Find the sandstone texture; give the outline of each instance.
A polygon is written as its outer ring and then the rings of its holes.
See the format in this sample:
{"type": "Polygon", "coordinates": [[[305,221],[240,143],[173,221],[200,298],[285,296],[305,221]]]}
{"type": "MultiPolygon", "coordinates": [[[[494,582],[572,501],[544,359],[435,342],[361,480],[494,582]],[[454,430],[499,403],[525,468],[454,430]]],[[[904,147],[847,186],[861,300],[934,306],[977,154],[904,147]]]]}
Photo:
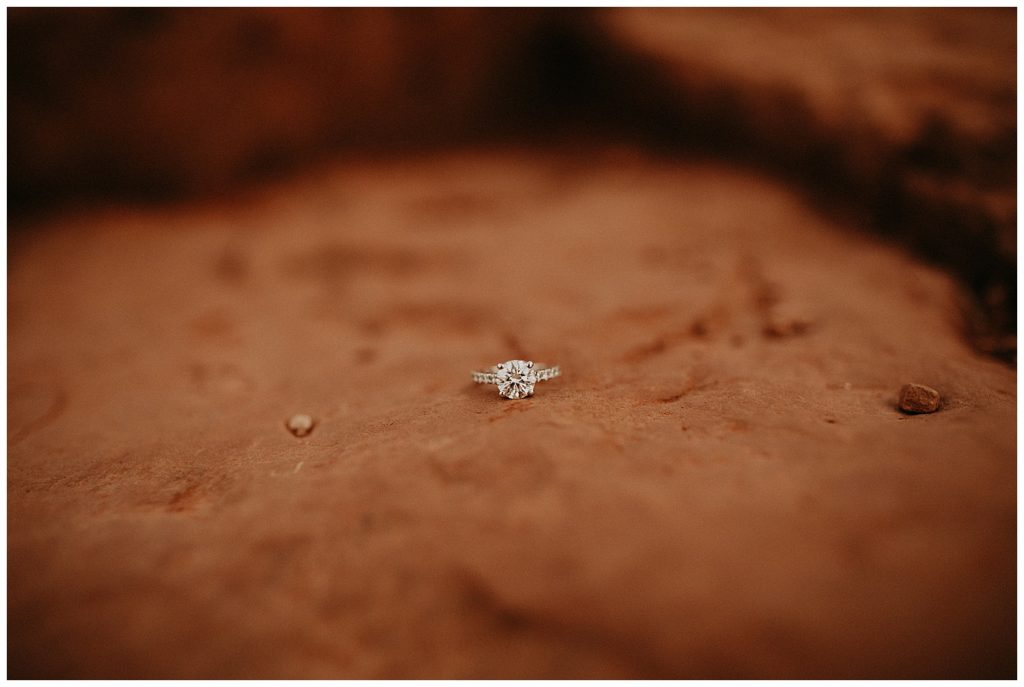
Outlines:
{"type": "Polygon", "coordinates": [[[635,141],[660,154],[686,151],[761,166],[810,190],[829,212],[855,216],[858,227],[891,237],[956,276],[966,288],[967,327],[975,347],[1013,363],[1016,358],[1016,18],[1014,8],[699,9],[247,8],[15,8],[10,12],[9,193],[13,209],[42,212],[70,199],[171,198],[211,195],[341,155],[507,141],[535,143],[565,136],[635,141]]]}
{"type": "Polygon", "coordinates": [[[801,194],[765,175],[718,164],[654,159],[628,148],[560,154],[484,150],[330,167],[284,183],[213,201],[147,208],[125,205],[56,215],[12,240],[9,270],[8,469],[8,656],[10,677],[293,678],[319,677],[1013,678],[1016,664],[1016,374],[967,343],[952,278],[816,210],[801,194]],[[538,385],[535,397],[511,402],[470,381],[469,371],[516,357],[561,364],[562,377],[538,385]],[[910,416],[895,409],[893,392],[908,380],[927,380],[943,393],[943,412],[910,416]],[[314,431],[299,439],[284,425],[296,413],[316,418],[314,431]]]}
{"type": "Polygon", "coordinates": [[[970,322],[976,346],[1012,362],[1016,354],[1016,143],[1017,135],[1016,12],[1010,8],[694,9],[621,9],[596,13],[602,44],[615,46],[606,71],[619,75],[611,99],[648,138],[754,162],[813,189],[821,206],[861,216],[861,223],[899,241],[960,277],[974,293],[979,317],[970,322]]]}

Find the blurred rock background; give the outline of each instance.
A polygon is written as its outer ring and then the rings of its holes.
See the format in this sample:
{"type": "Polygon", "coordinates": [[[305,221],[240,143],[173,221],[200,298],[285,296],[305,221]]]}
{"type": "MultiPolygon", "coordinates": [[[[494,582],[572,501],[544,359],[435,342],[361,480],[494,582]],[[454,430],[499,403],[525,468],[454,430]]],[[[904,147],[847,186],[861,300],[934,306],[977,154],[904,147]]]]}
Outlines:
{"type": "Polygon", "coordinates": [[[483,142],[577,145],[594,140],[627,140],[669,155],[696,153],[760,165],[806,188],[830,212],[850,213],[956,274],[968,288],[967,330],[980,349],[1015,360],[1015,192],[1016,126],[1015,12],[1008,9],[683,10],[321,9],[107,9],[13,9],[9,14],[9,198],[13,218],[75,200],[128,197],[154,199],[213,194],[341,155],[366,155],[483,142]]]}

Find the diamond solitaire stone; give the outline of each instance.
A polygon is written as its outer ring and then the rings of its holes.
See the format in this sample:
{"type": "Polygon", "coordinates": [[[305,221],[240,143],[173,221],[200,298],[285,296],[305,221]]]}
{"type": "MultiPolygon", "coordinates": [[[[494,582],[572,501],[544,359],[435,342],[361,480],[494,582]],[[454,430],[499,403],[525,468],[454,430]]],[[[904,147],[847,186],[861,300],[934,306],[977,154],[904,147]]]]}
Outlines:
{"type": "Polygon", "coordinates": [[[535,385],[537,381],[537,376],[533,369],[533,363],[521,360],[510,360],[498,366],[496,374],[499,393],[502,397],[510,399],[519,399],[533,395],[535,385]]]}

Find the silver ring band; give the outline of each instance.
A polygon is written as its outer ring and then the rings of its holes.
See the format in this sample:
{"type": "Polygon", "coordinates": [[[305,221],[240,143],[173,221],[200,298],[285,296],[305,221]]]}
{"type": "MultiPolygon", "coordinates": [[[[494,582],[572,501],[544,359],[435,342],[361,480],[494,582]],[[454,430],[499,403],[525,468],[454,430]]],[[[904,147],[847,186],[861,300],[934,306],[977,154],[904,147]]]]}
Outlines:
{"type": "MultiPolygon", "coordinates": [[[[472,378],[475,383],[486,384],[498,384],[497,367],[493,367],[488,371],[472,371],[472,378]]],[[[536,373],[537,377],[536,381],[545,381],[556,377],[560,375],[560,366],[548,366],[537,363],[534,369],[536,373]]]]}
{"type": "Polygon", "coordinates": [[[534,386],[537,382],[549,380],[559,376],[561,372],[559,365],[551,366],[531,361],[517,360],[510,360],[492,367],[484,371],[473,371],[471,374],[473,382],[481,384],[494,384],[498,386],[499,395],[506,398],[515,399],[533,396],[534,386]]]}

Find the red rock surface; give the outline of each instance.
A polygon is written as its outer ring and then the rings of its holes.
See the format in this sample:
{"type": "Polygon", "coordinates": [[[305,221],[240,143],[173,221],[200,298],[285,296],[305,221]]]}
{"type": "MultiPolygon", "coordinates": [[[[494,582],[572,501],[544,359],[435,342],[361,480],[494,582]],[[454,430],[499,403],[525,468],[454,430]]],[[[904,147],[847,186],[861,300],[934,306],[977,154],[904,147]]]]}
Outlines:
{"type": "Polygon", "coordinates": [[[8,654],[10,677],[646,677],[1009,678],[1015,676],[1015,372],[967,346],[951,278],[816,211],[787,185],[722,165],[657,162],[635,153],[556,155],[483,152],[343,166],[244,197],[158,209],[125,207],[57,216],[14,241],[9,271],[8,654]],[[516,356],[562,364],[564,377],[540,385],[533,399],[513,403],[469,382],[468,370],[516,356]],[[895,409],[897,391],[910,380],[939,389],[945,406],[933,415],[906,416],[895,409]],[[296,439],[284,423],[302,412],[317,419],[311,435],[296,439]]]}
{"type": "Polygon", "coordinates": [[[973,291],[983,318],[972,323],[975,345],[1007,360],[1016,360],[1016,14],[1008,8],[715,9],[628,9],[598,13],[602,43],[615,45],[612,73],[619,75],[613,101],[652,141],[651,122],[659,122],[653,140],[702,149],[713,155],[728,154],[772,170],[816,191],[822,208],[863,216],[862,223],[896,239],[960,277],[973,291]]]}
{"type": "Polygon", "coordinates": [[[892,237],[957,276],[971,296],[970,336],[977,347],[1013,363],[1016,353],[1016,16],[1012,8],[507,10],[503,9],[57,9],[15,8],[10,12],[9,193],[15,216],[22,209],[44,210],[72,198],[208,196],[342,153],[509,139],[536,143],[557,135],[635,138],[659,153],[698,150],[708,156],[754,164],[815,191],[830,212],[856,215],[859,227],[892,237]]]}

